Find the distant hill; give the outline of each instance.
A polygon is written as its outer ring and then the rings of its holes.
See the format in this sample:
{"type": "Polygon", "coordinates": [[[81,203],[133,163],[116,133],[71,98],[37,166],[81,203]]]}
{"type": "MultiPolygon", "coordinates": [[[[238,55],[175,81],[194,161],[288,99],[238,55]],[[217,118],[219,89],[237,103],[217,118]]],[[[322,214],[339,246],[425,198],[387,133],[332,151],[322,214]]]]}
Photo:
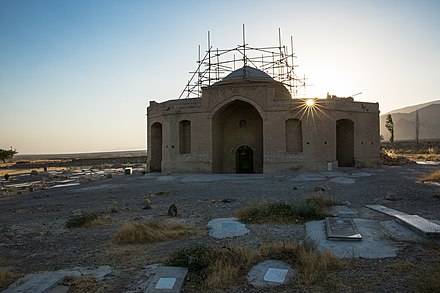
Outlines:
{"type": "MultiPolygon", "coordinates": [[[[414,140],[416,137],[416,112],[418,109],[419,121],[419,139],[440,139],[440,99],[432,102],[406,107],[388,112],[392,115],[394,126],[395,140],[414,140]]],[[[380,132],[383,136],[385,140],[389,140],[390,134],[388,130],[385,127],[386,116],[388,113],[380,116],[380,132]]]]}

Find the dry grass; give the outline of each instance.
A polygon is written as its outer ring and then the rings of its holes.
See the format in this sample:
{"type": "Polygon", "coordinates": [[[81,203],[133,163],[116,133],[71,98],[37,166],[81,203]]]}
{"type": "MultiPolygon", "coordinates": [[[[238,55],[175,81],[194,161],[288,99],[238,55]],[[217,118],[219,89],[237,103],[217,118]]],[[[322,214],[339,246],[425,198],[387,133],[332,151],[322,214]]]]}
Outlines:
{"type": "Polygon", "coordinates": [[[271,243],[263,243],[260,247],[260,255],[265,259],[275,259],[285,261],[293,265],[297,262],[299,251],[303,248],[298,243],[294,242],[273,242],[271,243]]]}
{"type": "Polygon", "coordinates": [[[252,266],[265,259],[276,259],[287,262],[298,270],[297,283],[302,286],[312,285],[325,278],[329,275],[330,271],[339,268],[341,261],[336,258],[332,252],[326,250],[322,252],[315,249],[316,245],[311,245],[308,240],[302,244],[291,242],[281,242],[265,243],[261,245],[259,249],[255,249],[245,246],[240,245],[234,246],[226,246],[219,248],[202,246],[198,245],[184,249],[173,254],[167,263],[168,265],[185,266],[189,268],[191,280],[206,289],[214,290],[219,289],[230,288],[238,284],[245,282],[245,276],[252,266]]]}
{"type": "Polygon", "coordinates": [[[185,223],[175,220],[169,220],[165,222],[153,221],[148,221],[143,223],[129,222],[124,223],[122,227],[117,232],[113,238],[113,242],[120,244],[137,244],[158,242],[170,240],[184,239],[189,238],[199,233],[199,231],[194,227],[185,223]]]}
{"type": "Polygon", "coordinates": [[[325,195],[326,194],[319,193],[315,193],[310,195],[305,198],[305,201],[310,202],[312,202],[316,204],[322,208],[325,208],[337,205],[341,205],[342,203],[341,201],[335,198],[330,197],[325,195]]]}
{"type": "Polygon", "coordinates": [[[440,182],[440,171],[435,171],[431,173],[422,177],[422,182],[440,182]]]}
{"type": "Polygon", "coordinates": [[[341,263],[339,259],[329,250],[324,250],[321,252],[311,250],[301,249],[298,254],[299,275],[297,279],[298,283],[305,285],[311,285],[316,283],[325,277],[331,270],[339,268],[341,263]]]}
{"type": "MultiPolygon", "coordinates": [[[[99,290],[101,286],[99,282],[97,281],[95,277],[91,276],[85,276],[73,277],[69,276],[64,278],[64,283],[68,285],[69,285],[69,293],[89,293],[100,292],[100,290],[99,290]]],[[[102,289],[101,292],[103,292],[102,289]]]]}
{"type": "Polygon", "coordinates": [[[8,287],[11,284],[18,279],[18,276],[14,273],[8,270],[4,269],[0,269],[0,291],[2,291],[8,287]]]}
{"type": "Polygon", "coordinates": [[[260,254],[265,259],[276,259],[284,261],[294,266],[299,270],[299,274],[297,278],[297,283],[304,285],[311,285],[316,283],[328,274],[331,270],[336,269],[341,266],[341,262],[330,250],[325,250],[321,252],[316,249],[316,245],[312,245],[308,239],[301,245],[295,242],[275,242],[262,244],[260,248],[260,254]]]}
{"type": "Polygon", "coordinates": [[[203,284],[204,287],[211,289],[228,287],[238,282],[244,278],[244,272],[247,272],[251,267],[253,265],[260,260],[260,258],[257,251],[245,246],[237,245],[239,246],[230,246],[217,249],[211,249],[209,253],[209,257],[211,261],[207,269],[208,274],[203,284]]]}

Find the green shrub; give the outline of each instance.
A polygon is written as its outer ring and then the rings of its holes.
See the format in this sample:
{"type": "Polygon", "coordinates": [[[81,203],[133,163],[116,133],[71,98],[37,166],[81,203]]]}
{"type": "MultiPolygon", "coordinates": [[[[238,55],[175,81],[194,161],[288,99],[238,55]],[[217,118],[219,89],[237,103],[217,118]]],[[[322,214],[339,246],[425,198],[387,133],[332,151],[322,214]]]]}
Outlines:
{"type": "Polygon", "coordinates": [[[86,213],[88,214],[75,215],[71,216],[66,222],[66,227],[69,228],[75,228],[84,227],[91,224],[94,221],[98,220],[98,215],[95,213],[86,213]]]}

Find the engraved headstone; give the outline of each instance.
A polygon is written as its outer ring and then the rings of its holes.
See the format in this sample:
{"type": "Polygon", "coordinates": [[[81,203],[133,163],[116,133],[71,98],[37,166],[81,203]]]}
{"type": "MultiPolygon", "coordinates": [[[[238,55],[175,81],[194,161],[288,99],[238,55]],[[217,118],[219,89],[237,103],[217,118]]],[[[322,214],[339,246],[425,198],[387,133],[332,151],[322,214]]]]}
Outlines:
{"type": "Polygon", "coordinates": [[[327,238],[330,240],[361,240],[362,237],[357,228],[352,218],[326,218],[325,221],[326,230],[327,234],[327,238]]]}
{"type": "Polygon", "coordinates": [[[263,279],[268,282],[284,283],[288,270],[286,269],[272,268],[268,268],[268,269],[263,279]]]}
{"type": "Polygon", "coordinates": [[[174,287],[176,280],[176,278],[160,278],[156,285],[155,289],[172,289],[174,287]]]}

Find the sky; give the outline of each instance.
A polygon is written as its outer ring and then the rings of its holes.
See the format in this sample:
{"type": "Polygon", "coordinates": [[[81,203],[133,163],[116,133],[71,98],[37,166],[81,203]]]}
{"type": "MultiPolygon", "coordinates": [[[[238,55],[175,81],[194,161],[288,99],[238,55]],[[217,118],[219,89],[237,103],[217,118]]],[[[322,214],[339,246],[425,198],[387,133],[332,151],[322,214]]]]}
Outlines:
{"type": "Polygon", "coordinates": [[[178,98],[197,65],[198,45],[206,51],[208,30],[213,48],[232,48],[242,43],[242,26],[245,25],[247,44],[257,47],[276,46],[278,42],[278,29],[281,29],[283,43],[289,44],[293,35],[298,74],[305,74],[310,85],[305,95],[324,98],[327,92],[340,96],[347,96],[363,92],[355,97],[355,101],[378,102],[382,114],[402,107],[440,99],[440,1],[413,0],[327,1],[276,1],[242,0],[206,1],[90,0],[0,0],[0,148],[15,148],[23,154],[71,153],[146,149],[146,109],[151,101],[160,102],[178,98]]]}

